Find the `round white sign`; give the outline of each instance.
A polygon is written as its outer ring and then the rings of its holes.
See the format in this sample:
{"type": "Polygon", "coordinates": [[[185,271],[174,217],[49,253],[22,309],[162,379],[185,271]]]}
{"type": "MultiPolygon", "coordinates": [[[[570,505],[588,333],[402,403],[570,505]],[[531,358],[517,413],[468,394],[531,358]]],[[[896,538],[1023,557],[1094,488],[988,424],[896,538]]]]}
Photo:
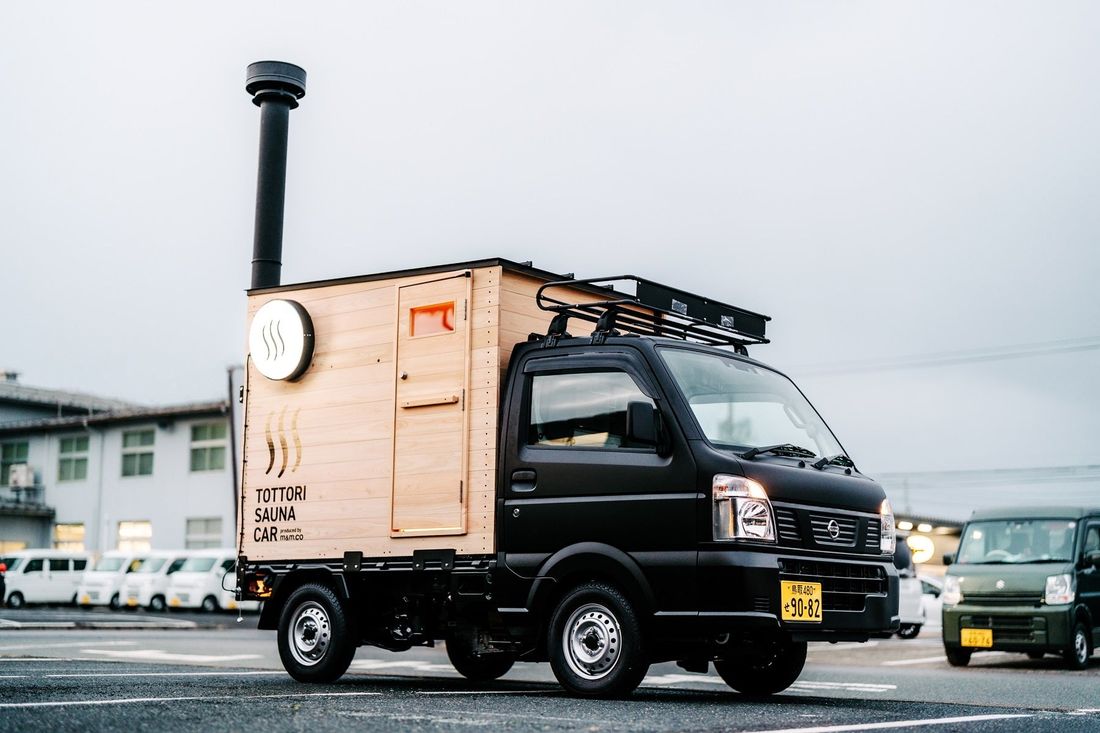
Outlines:
{"type": "Polygon", "coordinates": [[[314,338],[312,321],[306,309],[295,301],[278,299],[267,302],[259,309],[253,318],[249,333],[249,347],[251,359],[262,375],[273,380],[293,380],[300,376],[310,364],[313,354],[314,338]]]}

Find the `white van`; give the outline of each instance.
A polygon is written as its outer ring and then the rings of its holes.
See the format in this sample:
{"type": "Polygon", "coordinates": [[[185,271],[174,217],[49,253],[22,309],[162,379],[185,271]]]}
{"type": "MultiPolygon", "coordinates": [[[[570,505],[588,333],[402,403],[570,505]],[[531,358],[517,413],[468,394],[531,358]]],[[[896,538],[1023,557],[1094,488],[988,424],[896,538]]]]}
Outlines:
{"type": "Polygon", "coordinates": [[[255,601],[236,603],[233,590],[224,590],[222,586],[225,576],[225,588],[233,588],[235,584],[235,563],[236,553],[233,549],[195,551],[170,580],[167,593],[168,605],[173,608],[201,609],[208,612],[226,609],[257,610],[260,604],[255,601]]]}
{"type": "Polygon", "coordinates": [[[106,551],[93,566],[85,572],[77,591],[78,604],[82,606],[107,605],[112,609],[118,609],[121,604],[121,586],[127,575],[135,570],[144,561],[146,553],[137,554],[132,551],[106,551]]]}
{"type": "Polygon", "coordinates": [[[180,569],[192,553],[181,550],[175,551],[154,551],[147,553],[147,557],[135,571],[126,575],[120,592],[123,604],[129,608],[142,607],[152,611],[164,611],[167,607],[167,594],[170,577],[180,569]]]}
{"type": "Polygon", "coordinates": [[[90,560],[89,553],[42,549],[44,550],[26,550],[12,553],[6,576],[7,605],[11,608],[19,608],[29,603],[75,603],[78,586],[90,560]]]}
{"type": "Polygon", "coordinates": [[[893,560],[899,576],[899,607],[900,627],[896,633],[899,638],[910,639],[917,637],[925,621],[922,584],[916,573],[916,569],[912,559],[912,553],[905,540],[899,535],[893,560]]]}

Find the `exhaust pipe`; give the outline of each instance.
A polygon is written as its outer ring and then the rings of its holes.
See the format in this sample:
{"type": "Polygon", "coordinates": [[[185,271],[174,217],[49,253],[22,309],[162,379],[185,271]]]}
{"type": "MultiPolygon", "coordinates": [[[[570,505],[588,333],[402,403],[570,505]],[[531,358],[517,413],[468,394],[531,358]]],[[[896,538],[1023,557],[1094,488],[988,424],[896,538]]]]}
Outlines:
{"type": "Polygon", "coordinates": [[[298,107],[298,100],[305,96],[306,70],[293,64],[275,61],[260,61],[248,65],[246,91],[253,96],[253,101],[261,110],[258,170],[251,289],[273,287],[280,285],[289,112],[298,107]]]}

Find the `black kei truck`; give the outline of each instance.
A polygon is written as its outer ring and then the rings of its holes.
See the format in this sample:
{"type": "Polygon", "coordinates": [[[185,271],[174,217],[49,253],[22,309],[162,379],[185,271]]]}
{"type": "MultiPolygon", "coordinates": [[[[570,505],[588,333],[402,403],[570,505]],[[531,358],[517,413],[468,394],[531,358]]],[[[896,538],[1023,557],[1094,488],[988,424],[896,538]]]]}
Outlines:
{"type": "Polygon", "coordinates": [[[777,693],[795,682],[804,665],[808,641],[861,641],[895,632],[899,626],[894,519],[882,487],[859,472],[827,425],[789,378],[748,356],[748,347],[765,343],[766,316],[632,276],[579,280],[499,258],[296,285],[279,285],[287,116],[305,90],[305,71],[288,63],[260,62],[249,67],[248,90],[261,110],[260,167],[245,382],[237,573],[237,598],[263,601],[259,628],[274,630],[285,669],[299,681],[331,681],[344,674],[360,644],[396,651],[443,642],[456,671],[476,682],[499,678],[517,662],[550,662],[558,681],[574,695],[604,697],[634,691],[652,663],[673,660],[689,671],[706,672],[710,663],[733,689],[756,696],[777,693]]]}

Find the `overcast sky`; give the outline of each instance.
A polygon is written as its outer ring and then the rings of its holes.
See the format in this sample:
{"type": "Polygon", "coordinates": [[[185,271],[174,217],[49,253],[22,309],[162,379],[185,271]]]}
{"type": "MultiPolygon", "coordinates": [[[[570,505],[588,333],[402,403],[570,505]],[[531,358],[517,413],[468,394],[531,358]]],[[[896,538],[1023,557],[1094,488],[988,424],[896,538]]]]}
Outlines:
{"type": "Polygon", "coordinates": [[[647,2],[353,3],[8,3],[0,27],[3,112],[0,116],[0,243],[5,311],[0,327],[0,368],[21,371],[23,383],[161,404],[223,397],[226,366],[243,361],[259,116],[243,89],[246,64],[265,57],[297,63],[309,71],[308,94],[291,118],[283,282],[295,282],[497,256],[589,277],[628,271],[772,315],[771,343],[752,354],[793,374],[863,470],[886,471],[1100,464],[1100,295],[1100,3],[918,2],[914,3],[647,2]],[[1063,339],[1086,348],[1014,358],[913,366],[912,356],[985,350],[997,355],[1063,339]]]}

